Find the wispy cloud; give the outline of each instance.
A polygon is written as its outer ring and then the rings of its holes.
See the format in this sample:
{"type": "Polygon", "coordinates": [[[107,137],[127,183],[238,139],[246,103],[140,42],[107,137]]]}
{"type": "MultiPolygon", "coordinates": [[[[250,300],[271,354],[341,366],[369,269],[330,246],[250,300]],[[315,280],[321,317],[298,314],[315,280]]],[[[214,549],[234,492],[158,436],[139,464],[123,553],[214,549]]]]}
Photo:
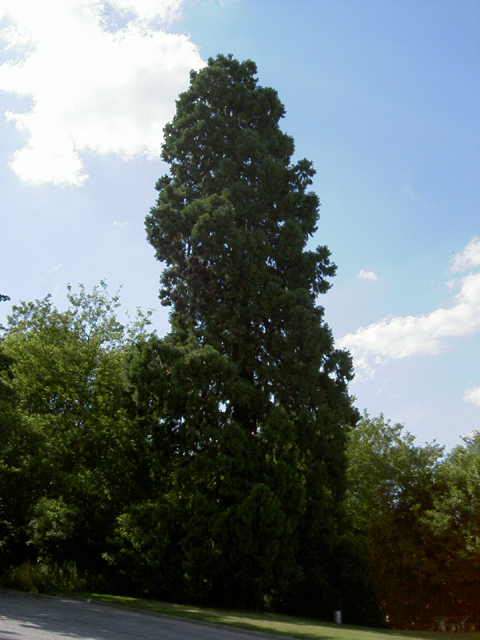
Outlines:
{"type": "Polygon", "coordinates": [[[126,159],[142,154],[150,158],[159,156],[164,126],[173,116],[177,94],[188,86],[189,70],[202,68],[203,63],[197,47],[186,35],[167,32],[166,28],[181,12],[183,0],[24,0],[0,0],[0,18],[5,26],[0,31],[0,37],[10,58],[0,66],[0,90],[33,98],[30,111],[22,113],[11,111],[5,114],[26,137],[26,146],[16,151],[10,165],[23,181],[35,184],[46,183],[81,185],[86,178],[81,155],[85,152],[99,154],[115,153],[126,159]]]}
{"type": "Polygon", "coordinates": [[[52,269],[44,276],[39,280],[40,283],[44,281],[51,275],[60,269],[63,265],[63,263],[60,263],[52,269]]]}
{"type": "MultiPolygon", "coordinates": [[[[338,342],[341,347],[349,349],[352,353],[356,367],[372,372],[375,365],[385,360],[403,358],[417,354],[435,355],[447,347],[451,339],[474,334],[480,331],[480,273],[471,273],[455,282],[455,286],[460,286],[460,291],[454,296],[450,307],[440,308],[426,314],[415,316],[388,317],[367,327],[362,327],[355,332],[346,335],[338,342]]],[[[454,257],[453,264],[456,270],[467,265],[471,268],[480,264],[477,252],[478,238],[466,245],[464,251],[454,257]]]]}
{"type": "Polygon", "coordinates": [[[480,386],[478,387],[472,387],[467,389],[464,394],[463,399],[466,402],[478,405],[480,405],[480,386]]]}
{"type": "Polygon", "coordinates": [[[375,272],[371,271],[367,271],[363,269],[361,269],[359,273],[357,275],[357,279],[373,281],[377,281],[378,280],[378,276],[375,272]]]}

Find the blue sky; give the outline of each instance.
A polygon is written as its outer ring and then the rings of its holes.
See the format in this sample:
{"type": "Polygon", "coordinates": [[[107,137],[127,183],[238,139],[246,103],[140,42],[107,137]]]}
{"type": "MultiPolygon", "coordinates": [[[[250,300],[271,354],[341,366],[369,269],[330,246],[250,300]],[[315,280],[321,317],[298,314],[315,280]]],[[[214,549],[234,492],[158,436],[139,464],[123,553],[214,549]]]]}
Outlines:
{"type": "MultiPolygon", "coordinates": [[[[475,0],[197,0],[0,0],[0,204],[1,210],[0,292],[10,295],[13,302],[51,296],[62,307],[66,284],[83,282],[88,289],[105,277],[112,292],[122,284],[124,309],[154,308],[154,327],[162,334],[168,330],[168,314],[157,301],[160,266],[146,240],[142,221],[155,200],[154,181],[168,169],[159,159],[162,126],[173,116],[177,93],[187,87],[189,68],[200,68],[209,57],[223,52],[257,62],[259,83],[276,89],[288,112],[281,126],[295,139],[296,157],[312,159],[317,172],[313,187],[322,202],[319,229],[311,245],[328,244],[338,269],[331,291],[321,299],[337,343],[352,350],[357,376],[350,388],[359,408],[403,423],[422,442],[435,439],[450,448],[465,434],[480,427],[480,3],[475,0]]],[[[10,305],[2,303],[0,320],[4,319],[10,305]]]]}

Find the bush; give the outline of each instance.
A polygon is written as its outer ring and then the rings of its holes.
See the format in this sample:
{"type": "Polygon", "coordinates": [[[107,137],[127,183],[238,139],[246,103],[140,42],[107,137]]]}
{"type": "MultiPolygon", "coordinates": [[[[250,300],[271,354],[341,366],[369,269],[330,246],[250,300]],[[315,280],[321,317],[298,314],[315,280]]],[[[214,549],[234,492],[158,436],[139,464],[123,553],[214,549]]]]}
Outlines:
{"type": "Polygon", "coordinates": [[[78,592],[93,591],[106,591],[106,583],[103,577],[90,575],[86,572],[79,572],[74,562],[65,562],[59,565],[55,564],[33,563],[28,561],[16,567],[11,567],[4,572],[1,581],[3,586],[33,593],[78,592]]]}

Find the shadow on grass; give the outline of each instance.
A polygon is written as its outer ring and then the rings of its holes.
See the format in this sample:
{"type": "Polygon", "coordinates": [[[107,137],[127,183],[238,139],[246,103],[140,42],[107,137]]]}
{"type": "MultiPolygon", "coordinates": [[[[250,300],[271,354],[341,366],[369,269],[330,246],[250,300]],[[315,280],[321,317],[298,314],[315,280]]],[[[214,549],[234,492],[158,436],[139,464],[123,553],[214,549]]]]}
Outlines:
{"type": "MultiPolygon", "coordinates": [[[[445,634],[438,632],[419,632],[384,630],[346,625],[339,626],[331,623],[274,614],[217,609],[209,609],[186,605],[178,605],[129,597],[100,594],[77,593],[78,596],[106,604],[128,607],[148,612],[196,621],[204,622],[252,631],[278,635],[303,640],[390,640],[394,637],[398,640],[410,640],[414,638],[437,640],[445,640],[445,634]]],[[[480,633],[476,632],[461,635],[470,640],[480,640],[480,633]]]]}

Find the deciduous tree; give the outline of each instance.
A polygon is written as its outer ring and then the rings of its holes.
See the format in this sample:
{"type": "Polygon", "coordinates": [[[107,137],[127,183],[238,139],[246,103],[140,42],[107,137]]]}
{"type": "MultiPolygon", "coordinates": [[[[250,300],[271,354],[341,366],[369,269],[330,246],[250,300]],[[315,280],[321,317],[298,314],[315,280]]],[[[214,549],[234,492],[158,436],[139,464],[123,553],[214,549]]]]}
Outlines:
{"type": "Polygon", "coordinates": [[[415,443],[415,437],[404,431],[402,424],[393,424],[382,416],[373,419],[366,413],[351,434],[348,445],[349,460],[347,506],[354,525],[356,541],[364,545],[371,574],[377,593],[391,624],[400,628],[421,627],[431,622],[431,616],[443,614],[438,597],[438,580],[443,571],[445,541],[436,535],[426,517],[434,508],[436,496],[440,497],[438,474],[444,449],[435,443],[420,446],[415,443]]]}
{"type": "Polygon", "coordinates": [[[436,490],[433,496],[433,508],[422,514],[422,523],[429,527],[431,544],[437,555],[436,570],[434,574],[430,591],[432,604],[438,615],[463,615],[468,616],[471,622],[477,621],[480,614],[480,586],[478,578],[480,570],[480,431],[474,431],[463,438],[462,444],[458,445],[445,457],[438,469],[436,490]]]}
{"type": "MultiPolygon", "coordinates": [[[[45,561],[75,560],[81,566],[98,566],[108,532],[113,529],[116,517],[125,505],[142,495],[142,482],[148,482],[148,465],[141,465],[145,442],[141,434],[136,434],[123,406],[124,381],[123,376],[125,358],[130,344],[143,332],[143,319],[126,328],[117,321],[115,312],[119,304],[118,295],[110,297],[104,283],[88,294],[81,285],[78,294],[68,288],[68,308],[61,312],[54,306],[50,297],[13,306],[0,350],[10,361],[9,369],[1,372],[3,386],[15,399],[15,407],[7,424],[2,426],[0,454],[0,488],[4,520],[9,522],[17,540],[30,541],[30,549],[45,561]]],[[[30,555],[24,545],[22,554],[30,555]]]]}

